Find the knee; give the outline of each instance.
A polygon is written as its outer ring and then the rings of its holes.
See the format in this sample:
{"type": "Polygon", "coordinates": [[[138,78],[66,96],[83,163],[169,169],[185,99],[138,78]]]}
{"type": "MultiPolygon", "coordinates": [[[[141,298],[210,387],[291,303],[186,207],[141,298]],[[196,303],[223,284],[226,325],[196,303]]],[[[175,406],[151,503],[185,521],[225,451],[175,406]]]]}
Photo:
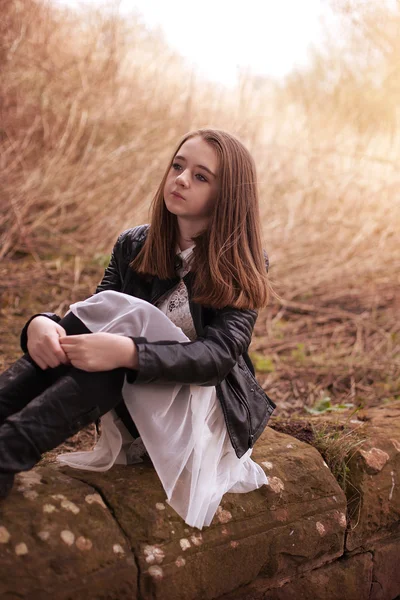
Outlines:
{"type": "Polygon", "coordinates": [[[83,322],[71,312],[69,312],[63,317],[59,323],[65,330],[68,335],[76,335],[88,333],[91,333],[89,329],[85,326],[83,322]]]}

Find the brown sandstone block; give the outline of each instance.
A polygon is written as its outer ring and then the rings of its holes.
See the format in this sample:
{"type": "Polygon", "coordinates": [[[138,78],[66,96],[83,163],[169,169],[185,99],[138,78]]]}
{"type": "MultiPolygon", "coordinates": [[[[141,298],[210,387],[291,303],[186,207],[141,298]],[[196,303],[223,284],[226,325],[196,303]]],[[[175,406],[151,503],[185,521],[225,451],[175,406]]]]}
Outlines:
{"type": "Polygon", "coordinates": [[[341,557],[330,564],[311,571],[296,580],[289,583],[277,590],[271,590],[264,595],[262,600],[313,600],[327,598],[331,600],[369,600],[372,576],[372,556],[370,552],[348,557],[341,557]]]}
{"type": "Polygon", "coordinates": [[[383,540],[374,544],[373,551],[373,587],[371,591],[371,595],[369,600],[393,600],[400,596],[400,535],[388,540],[383,540]]]}
{"type": "Polygon", "coordinates": [[[22,598],[32,600],[86,600],[91,597],[121,600],[125,598],[135,599],[137,588],[137,568],[129,547],[118,525],[98,493],[90,486],[67,476],[50,467],[39,467],[31,471],[18,475],[13,489],[9,497],[0,502],[0,598],[22,598]],[[106,589],[109,595],[102,595],[106,589]],[[91,591],[98,595],[90,596],[91,591]]]}
{"type": "Polygon", "coordinates": [[[329,564],[305,573],[278,588],[268,589],[269,585],[268,581],[262,578],[257,579],[249,585],[238,589],[231,594],[225,595],[217,600],[320,600],[324,599],[335,600],[369,600],[372,577],[372,554],[368,552],[348,557],[342,557],[329,564]]]}
{"type": "Polygon", "coordinates": [[[351,487],[347,493],[349,504],[349,525],[350,529],[346,541],[346,549],[350,551],[360,547],[369,549],[371,541],[391,536],[400,530],[400,402],[364,411],[360,416],[367,419],[361,431],[368,439],[357,449],[349,463],[351,487]]]}
{"type": "Polygon", "coordinates": [[[261,574],[270,586],[277,585],[339,557],[343,553],[346,522],[346,498],[318,452],[311,446],[286,435],[267,428],[255,446],[253,457],[265,470],[269,478],[269,484],[249,494],[226,494],[210,527],[205,527],[202,531],[188,527],[166,502],[164,492],[151,464],[116,466],[104,473],[77,471],[64,466],[63,471],[86,482],[95,484],[112,508],[114,515],[129,539],[139,567],[139,587],[142,600],[210,600],[250,582],[261,574]]]}

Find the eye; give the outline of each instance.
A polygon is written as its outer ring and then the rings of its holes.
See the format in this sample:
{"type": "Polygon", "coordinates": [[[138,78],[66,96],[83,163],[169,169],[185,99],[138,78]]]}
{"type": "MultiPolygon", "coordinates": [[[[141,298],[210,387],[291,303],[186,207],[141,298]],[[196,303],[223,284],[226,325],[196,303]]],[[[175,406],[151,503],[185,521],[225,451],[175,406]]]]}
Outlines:
{"type": "Polygon", "coordinates": [[[207,180],[202,174],[198,173],[197,175],[196,173],[196,177],[197,177],[199,181],[206,182],[207,182],[207,180]]]}
{"type": "Polygon", "coordinates": [[[178,171],[182,169],[181,165],[178,164],[180,163],[172,163],[171,168],[174,170],[178,171]]]}

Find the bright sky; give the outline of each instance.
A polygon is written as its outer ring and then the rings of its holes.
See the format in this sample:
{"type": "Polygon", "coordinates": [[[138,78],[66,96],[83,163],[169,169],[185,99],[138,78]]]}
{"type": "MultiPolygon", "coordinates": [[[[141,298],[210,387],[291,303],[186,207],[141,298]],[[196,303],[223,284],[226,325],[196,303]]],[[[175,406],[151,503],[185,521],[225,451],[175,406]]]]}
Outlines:
{"type": "MultiPolygon", "coordinates": [[[[307,64],[309,44],[319,44],[322,34],[320,17],[327,17],[328,11],[326,0],[175,0],[122,0],[115,2],[100,0],[86,0],[84,4],[93,4],[100,6],[106,4],[119,6],[122,13],[133,11],[139,12],[146,24],[151,27],[161,27],[169,44],[185,57],[204,77],[227,84],[233,84],[236,80],[238,68],[249,68],[256,74],[281,77],[297,66],[307,64]]],[[[52,1],[75,7],[83,3],[79,0],[54,0],[52,1]]]]}

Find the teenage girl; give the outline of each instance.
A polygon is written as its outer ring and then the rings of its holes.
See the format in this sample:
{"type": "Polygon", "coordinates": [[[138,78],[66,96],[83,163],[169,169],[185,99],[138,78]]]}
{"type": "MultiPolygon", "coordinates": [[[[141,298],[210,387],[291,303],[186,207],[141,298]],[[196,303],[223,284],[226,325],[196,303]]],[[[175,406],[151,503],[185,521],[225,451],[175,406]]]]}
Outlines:
{"type": "Polygon", "coordinates": [[[137,462],[133,453],[141,442],[150,456],[171,505],[187,524],[200,528],[209,525],[225,492],[248,492],[268,482],[263,469],[251,459],[252,446],[265,427],[275,406],[254,378],[254,369],[247,352],[259,308],[266,306],[268,297],[268,260],[261,243],[256,173],[253,159],[242,143],[225,131],[204,129],[185,134],[174,153],[153,200],[150,224],[127,229],[117,238],[108,267],[94,295],[72,305],[63,319],[49,312],[33,316],[22,330],[21,343],[25,355],[0,376],[0,497],[6,497],[12,488],[15,473],[32,468],[46,451],[56,447],[89,423],[101,421],[101,436],[92,451],[61,454],[56,460],[76,468],[105,471],[115,463],[126,464],[137,462]]]}

